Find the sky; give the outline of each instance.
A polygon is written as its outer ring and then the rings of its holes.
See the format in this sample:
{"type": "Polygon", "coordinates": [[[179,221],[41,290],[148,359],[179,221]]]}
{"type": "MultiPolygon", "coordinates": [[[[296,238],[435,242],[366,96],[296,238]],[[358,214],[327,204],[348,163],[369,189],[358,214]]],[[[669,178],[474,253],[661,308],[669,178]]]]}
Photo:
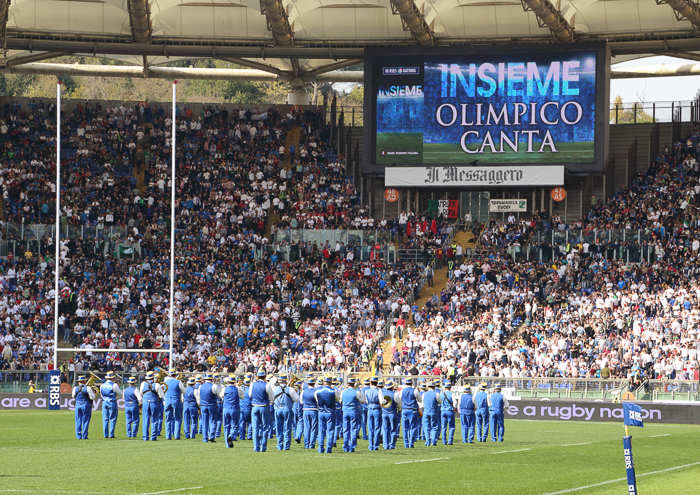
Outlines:
{"type": "MultiPolygon", "coordinates": [[[[700,76],[685,76],[681,77],[646,78],[634,79],[611,79],[610,84],[611,101],[618,95],[622,96],[623,103],[629,103],[638,102],[643,100],[647,102],[670,101],[682,101],[693,100],[700,90],[700,76]]],[[[613,65],[613,67],[624,67],[658,65],[674,65],[699,64],[700,62],[664,56],[639,59],[613,65]]]]}

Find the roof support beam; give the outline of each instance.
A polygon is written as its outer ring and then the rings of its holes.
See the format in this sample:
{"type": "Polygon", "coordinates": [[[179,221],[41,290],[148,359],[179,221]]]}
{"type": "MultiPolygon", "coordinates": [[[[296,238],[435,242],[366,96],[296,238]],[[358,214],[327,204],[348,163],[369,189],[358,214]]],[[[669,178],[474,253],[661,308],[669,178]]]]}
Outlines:
{"type": "Polygon", "coordinates": [[[278,75],[283,71],[275,67],[257,62],[245,59],[234,57],[219,57],[220,60],[234,64],[244,66],[278,75]]]}
{"type": "Polygon", "coordinates": [[[416,5],[413,0],[390,0],[393,14],[400,15],[405,31],[410,30],[412,35],[416,42],[422,46],[431,46],[435,45],[434,32],[427,23],[423,14],[416,5]]]}
{"type": "Polygon", "coordinates": [[[283,5],[282,0],[260,0],[261,12],[266,16],[268,24],[268,30],[272,31],[276,45],[285,46],[294,46],[294,35],[287,12],[283,5]]]}
{"type": "Polygon", "coordinates": [[[0,34],[4,39],[6,32],[6,28],[9,16],[9,9],[11,0],[0,0],[0,34]]]}
{"type": "Polygon", "coordinates": [[[700,9],[696,3],[691,0],[656,0],[657,5],[665,4],[670,6],[674,11],[677,21],[686,20],[692,23],[696,29],[700,28],[700,9]]]}
{"type": "MultiPolygon", "coordinates": [[[[192,68],[148,66],[148,77],[172,80],[188,79],[203,80],[263,81],[273,81],[292,82],[296,80],[303,81],[307,79],[307,74],[302,72],[296,78],[292,72],[283,72],[276,74],[260,70],[248,69],[192,68]]],[[[23,74],[113,77],[142,78],[146,77],[142,66],[83,65],[79,64],[27,63],[22,65],[10,66],[0,72],[23,74]]],[[[308,78],[322,82],[363,82],[363,72],[355,71],[333,71],[308,78]]]]}
{"type": "Polygon", "coordinates": [[[132,39],[134,43],[151,43],[152,39],[152,32],[149,0],[127,0],[130,25],[132,34],[132,39]]]}
{"type": "Polygon", "coordinates": [[[21,57],[17,57],[9,59],[5,62],[6,67],[12,67],[23,64],[42,61],[44,60],[56,58],[62,56],[67,55],[67,53],[61,52],[43,52],[21,57]]]}
{"type": "Polygon", "coordinates": [[[318,75],[343,68],[365,62],[363,59],[351,59],[349,60],[345,60],[334,63],[321,66],[307,72],[307,74],[314,75],[318,75]]]}
{"type": "Polygon", "coordinates": [[[552,4],[550,0],[521,0],[523,8],[526,12],[531,10],[537,16],[539,27],[548,27],[553,34],[562,42],[571,43],[577,40],[574,30],[566,19],[556,7],[552,4]]]}

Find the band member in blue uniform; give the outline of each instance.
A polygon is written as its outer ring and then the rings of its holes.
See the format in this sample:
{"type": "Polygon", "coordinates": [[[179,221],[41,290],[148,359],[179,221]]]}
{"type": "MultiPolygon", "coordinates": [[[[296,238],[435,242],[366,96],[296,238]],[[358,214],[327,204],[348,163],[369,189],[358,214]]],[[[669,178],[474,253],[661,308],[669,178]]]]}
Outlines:
{"type": "MultiPolygon", "coordinates": [[[[361,404],[361,415],[359,419],[359,428],[362,435],[362,440],[368,440],[367,422],[368,412],[368,405],[365,400],[365,402],[361,404]]],[[[365,378],[363,382],[363,386],[360,391],[365,395],[367,391],[370,387],[370,378],[365,378]]]]}
{"type": "Polygon", "coordinates": [[[237,440],[238,435],[240,410],[240,401],[243,397],[243,389],[236,386],[236,380],[234,375],[230,375],[225,379],[226,385],[220,392],[223,402],[223,421],[224,437],[226,442],[227,448],[233,448],[233,442],[237,440]]]}
{"type": "Polygon", "coordinates": [[[496,383],[494,388],[494,392],[488,397],[489,410],[490,414],[490,427],[492,439],[493,442],[503,442],[504,432],[504,408],[509,406],[508,400],[502,395],[500,383],[496,383]]]}
{"type": "Polygon", "coordinates": [[[274,396],[272,386],[265,381],[266,373],[262,367],[257,374],[258,379],[252,383],[248,393],[251,398],[252,406],[252,423],[254,452],[266,452],[268,437],[269,407],[271,400],[274,396]]]}
{"type": "Polygon", "coordinates": [[[223,390],[227,384],[223,380],[219,387],[219,393],[217,396],[217,406],[215,418],[214,434],[215,438],[221,437],[221,434],[223,422],[223,400],[222,396],[223,390]]]}
{"type": "MultiPolygon", "coordinates": [[[[340,401],[336,401],[336,406],[334,418],[333,445],[333,447],[337,447],[337,440],[343,437],[343,433],[342,414],[342,405],[340,401]]],[[[342,395],[343,388],[340,381],[337,377],[334,377],[333,382],[333,388],[339,392],[342,395]]]]}
{"type": "Polygon", "coordinates": [[[95,398],[95,394],[93,389],[86,386],[86,376],[78,376],[78,386],[73,387],[72,396],[75,400],[75,426],[76,436],[78,440],[84,439],[88,439],[88,433],[92,410],[92,404],[95,398]]]}
{"type": "Polygon", "coordinates": [[[154,381],[154,372],[150,371],[146,375],[145,380],[141,385],[140,390],[143,400],[143,414],[142,435],[144,441],[157,441],[157,430],[156,421],[158,412],[159,404],[164,395],[162,386],[154,381]]]}
{"type": "Polygon", "coordinates": [[[426,419],[426,446],[436,446],[439,428],[440,414],[441,397],[436,391],[437,384],[435,380],[428,382],[428,390],[423,394],[424,416],[426,419]]]}
{"type": "Polygon", "coordinates": [[[200,408],[202,427],[203,442],[208,442],[215,443],[215,433],[217,406],[217,398],[220,388],[218,384],[211,383],[213,379],[212,374],[208,373],[204,375],[204,382],[195,392],[195,397],[200,408]]]}
{"type": "MultiPolygon", "coordinates": [[[[198,373],[195,377],[197,382],[195,386],[195,390],[199,389],[204,383],[203,375],[198,373]]],[[[198,418],[197,433],[201,435],[202,433],[201,412],[200,410],[198,416],[198,418]]],[[[199,410],[199,405],[198,408],[199,410]]]]}
{"type": "Polygon", "coordinates": [[[335,411],[335,405],[340,399],[340,392],[332,387],[333,377],[329,375],[325,379],[325,385],[317,389],[314,394],[318,405],[318,433],[319,447],[318,452],[322,454],[325,453],[332,453],[335,411]]]}
{"type": "Polygon", "coordinates": [[[374,376],[370,380],[370,387],[365,394],[368,406],[368,417],[369,443],[368,450],[373,451],[378,450],[379,438],[381,427],[381,412],[382,406],[385,402],[383,392],[378,386],[378,377],[374,376]]]}
{"type": "Polygon", "coordinates": [[[185,439],[193,439],[196,437],[198,426],[199,411],[195,393],[197,382],[195,377],[190,377],[188,380],[186,390],[183,397],[184,403],[184,419],[185,439]]]}
{"type": "Polygon", "coordinates": [[[250,377],[246,376],[243,382],[243,393],[244,395],[240,402],[240,410],[239,433],[241,439],[252,440],[252,431],[251,427],[252,423],[252,401],[249,392],[252,381],[250,377]]]}
{"type": "MultiPolygon", "coordinates": [[[[292,407],[293,417],[293,435],[296,443],[299,444],[303,435],[304,430],[303,411],[303,406],[301,398],[301,391],[300,394],[300,400],[293,403],[292,407]]],[[[302,390],[308,386],[307,382],[302,384],[302,390]]]]}
{"type": "Polygon", "coordinates": [[[440,415],[441,421],[441,432],[443,445],[453,445],[455,430],[455,412],[457,403],[457,399],[451,390],[451,383],[449,380],[445,380],[443,384],[443,391],[440,392],[441,398],[441,411],[440,415]]]}
{"type": "Polygon", "coordinates": [[[476,430],[477,440],[480,442],[485,442],[488,435],[489,424],[488,397],[486,390],[487,386],[485,382],[482,382],[479,387],[479,392],[475,395],[476,415],[476,430]]]}
{"type": "Polygon", "coordinates": [[[475,432],[475,398],[471,393],[471,389],[469,385],[464,387],[464,392],[459,398],[459,405],[462,439],[462,443],[473,443],[475,432]]]}
{"type": "Polygon", "coordinates": [[[361,415],[361,405],[365,403],[365,399],[364,395],[361,391],[356,389],[357,382],[355,378],[348,378],[347,382],[348,387],[341,392],[341,397],[343,432],[343,452],[354,452],[357,445],[357,436],[359,431],[358,422],[361,415]]]}
{"type": "Polygon", "coordinates": [[[115,432],[118,413],[117,398],[121,398],[123,395],[119,386],[114,382],[115,376],[114,372],[110,371],[105,375],[105,380],[100,387],[100,392],[102,399],[103,433],[105,438],[115,438],[115,432]]]}
{"type": "Polygon", "coordinates": [[[183,413],[183,408],[182,397],[186,392],[186,388],[181,381],[174,376],[175,371],[171,370],[168,377],[164,382],[167,387],[165,394],[165,400],[164,415],[166,439],[174,439],[179,440],[181,436],[183,413]]]}
{"type": "Polygon", "coordinates": [[[314,449],[315,447],[318,428],[318,404],[315,395],[315,379],[311,377],[307,379],[307,388],[302,390],[301,401],[303,406],[304,426],[304,443],[305,449],[314,449]]]}
{"type": "Polygon", "coordinates": [[[398,394],[397,401],[398,405],[401,409],[401,422],[403,425],[404,448],[414,448],[415,441],[418,437],[419,423],[419,409],[422,405],[421,396],[418,390],[413,387],[413,380],[404,380],[404,389],[398,394]]]}
{"type": "Polygon", "coordinates": [[[292,430],[294,419],[292,408],[293,404],[299,403],[299,396],[296,391],[287,385],[288,377],[286,373],[281,373],[277,382],[273,387],[276,429],[277,439],[277,450],[290,450],[291,444],[292,430]]]}
{"type": "Polygon", "coordinates": [[[140,422],[140,409],[142,402],[142,394],[136,386],[137,381],[135,377],[129,377],[127,380],[127,387],[123,390],[123,395],[125,403],[125,410],[126,430],[128,438],[135,438],[137,435],[140,422]]]}
{"type": "MultiPolygon", "coordinates": [[[[419,419],[419,434],[418,441],[425,441],[427,438],[427,417],[424,411],[424,405],[421,409],[422,414],[419,419]]],[[[422,404],[423,397],[427,389],[427,388],[424,382],[419,383],[419,391],[421,399],[422,404]]]]}
{"type": "Polygon", "coordinates": [[[385,450],[390,450],[395,449],[396,442],[398,438],[397,427],[399,423],[399,418],[397,401],[399,394],[395,391],[396,387],[394,380],[387,380],[384,391],[385,402],[389,404],[385,404],[382,411],[382,428],[383,446],[385,450]]]}

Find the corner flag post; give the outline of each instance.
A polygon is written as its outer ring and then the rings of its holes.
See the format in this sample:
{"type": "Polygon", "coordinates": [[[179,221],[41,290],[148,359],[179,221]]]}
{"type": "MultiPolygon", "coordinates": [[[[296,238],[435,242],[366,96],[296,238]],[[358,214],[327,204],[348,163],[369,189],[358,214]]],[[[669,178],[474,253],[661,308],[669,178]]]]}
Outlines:
{"type": "Polygon", "coordinates": [[[629,426],[633,426],[644,427],[643,423],[642,410],[641,406],[630,403],[623,403],[625,434],[623,438],[623,446],[628,489],[628,495],[638,495],[632,449],[632,437],[629,433],[629,426]]]}

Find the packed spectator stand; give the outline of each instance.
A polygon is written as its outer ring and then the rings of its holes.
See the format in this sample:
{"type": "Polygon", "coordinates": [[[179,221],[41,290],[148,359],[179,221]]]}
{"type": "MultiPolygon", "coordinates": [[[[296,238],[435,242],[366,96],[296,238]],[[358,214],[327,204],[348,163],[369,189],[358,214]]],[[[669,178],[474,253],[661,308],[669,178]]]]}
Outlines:
{"type": "MultiPolygon", "coordinates": [[[[67,378],[87,369],[137,372],[158,365],[192,371],[229,368],[239,372],[265,365],[269,371],[366,371],[376,362],[395,374],[498,377],[505,379],[532,377],[698,379],[698,259],[700,222],[695,197],[698,193],[697,131],[655,159],[647,172],[605,202],[594,200],[586,217],[567,224],[539,210],[529,219],[456,226],[473,230],[485,255],[478,259],[452,253],[453,267],[448,285],[417,307],[429,250],[443,246],[454,226],[443,219],[428,220],[408,211],[393,219],[371,218],[324,126],[312,115],[267,109],[177,108],[177,126],[175,343],[173,364],[163,355],[137,353],[90,353],[90,348],[149,349],[168,347],[171,119],[161,106],[116,107],[92,103],[63,115],[61,223],[68,235],[61,241],[59,262],[61,298],[59,329],[60,344],[85,348],[66,365],[67,378]],[[311,243],[269,246],[267,235],[302,230],[352,229],[385,233],[381,242],[424,251],[419,263],[390,263],[370,246],[311,243]],[[620,242],[596,233],[610,230],[645,233],[620,242]],[[387,332],[390,336],[391,356],[375,352],[387,332]],[[298,146],[286,147],[288,133],[295,128],[300,135],[298,146]]],[[[51,102],[37,102],[27,108],[6,104],[0,130],[1,168],[7,256],[1,260],[0,370],[50,370],[53,351],[53,252],[55,144],[51,102]]]]}

